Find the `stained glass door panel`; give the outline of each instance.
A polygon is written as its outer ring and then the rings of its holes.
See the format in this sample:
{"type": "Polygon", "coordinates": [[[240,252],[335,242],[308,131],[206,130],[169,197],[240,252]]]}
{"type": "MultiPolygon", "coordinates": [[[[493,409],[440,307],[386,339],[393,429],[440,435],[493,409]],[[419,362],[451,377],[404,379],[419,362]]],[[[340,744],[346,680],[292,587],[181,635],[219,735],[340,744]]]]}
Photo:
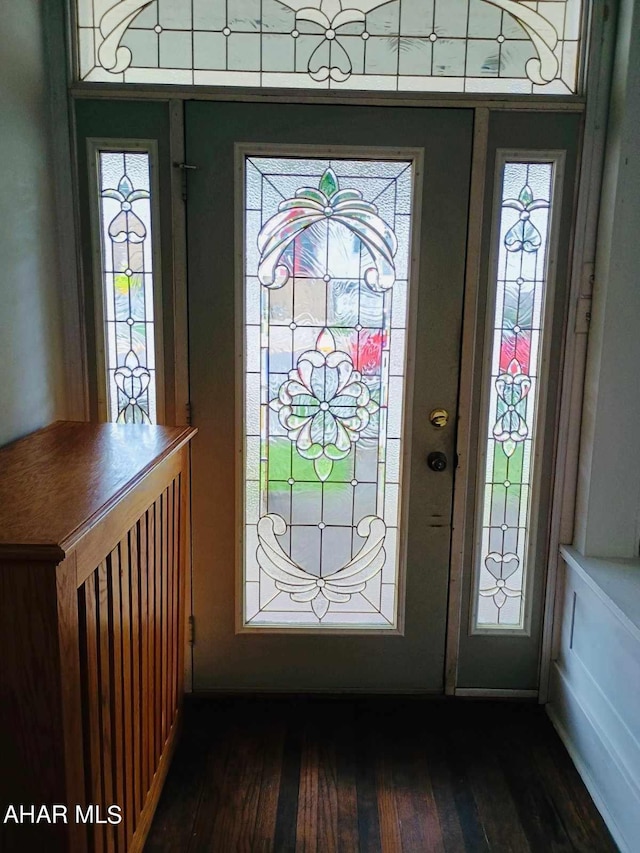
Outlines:
{"type": "Polygon", "coordinates": [[[188,176],[190,378],[193,421],[199,430],[192,456],[194,655],[195,688],[284,689],[423,689],[442,692],[454,465],[437,474],[425,464],[431,450],[454,456],[455,427],[434,431],[427,416],[436,405],[447,408],[455,425],[473,115],[463,110],[191,102],[186,107],[186,158],[196,168],[188,176]]]}
{"type": "Polygon", "coordinates": [[[398,597],[404,406],[413,190],[415,159],[339,159],[245,155],[244,160],[245,191],[244,468],[244,625],[350,626],[354,628],[396,628],[398,623],[398,597]]]}

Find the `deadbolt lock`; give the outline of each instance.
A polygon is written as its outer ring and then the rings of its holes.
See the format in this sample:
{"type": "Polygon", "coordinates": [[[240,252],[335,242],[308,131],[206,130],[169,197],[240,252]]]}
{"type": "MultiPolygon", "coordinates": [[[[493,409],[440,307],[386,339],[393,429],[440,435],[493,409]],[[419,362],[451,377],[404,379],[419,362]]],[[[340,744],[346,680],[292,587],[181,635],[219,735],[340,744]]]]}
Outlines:
{"type": "Polygon", "coordinates": [[[435,472],[443,472],[447,467],[447,458],[444,453],[435,451],[428,454],[427,461],[428,467],[435,472]]]}
{"type": "Polygon", "coordinates": [[[446,409],[438,408],[432,411],[429,416],[430,422],[435,429],[442,429],[447,425],[449,418],[449,414],[446,409]]]}

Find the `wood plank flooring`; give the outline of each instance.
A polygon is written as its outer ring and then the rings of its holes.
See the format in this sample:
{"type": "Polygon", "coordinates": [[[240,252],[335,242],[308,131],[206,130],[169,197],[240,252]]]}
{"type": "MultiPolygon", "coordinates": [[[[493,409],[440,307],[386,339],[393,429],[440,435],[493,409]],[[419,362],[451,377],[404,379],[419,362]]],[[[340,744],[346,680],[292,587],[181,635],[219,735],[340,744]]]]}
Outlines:
{"type": "Polygon", "coordinates": [[[294,697],[193,699],[187,703],[183,733],[145,849],[146,853],[332,853],[452,853],[494,851],[501,853],[608,853],[617,849],[560,741],[540,706],[529,704],[416,698],[321,697],[294,697]]]}

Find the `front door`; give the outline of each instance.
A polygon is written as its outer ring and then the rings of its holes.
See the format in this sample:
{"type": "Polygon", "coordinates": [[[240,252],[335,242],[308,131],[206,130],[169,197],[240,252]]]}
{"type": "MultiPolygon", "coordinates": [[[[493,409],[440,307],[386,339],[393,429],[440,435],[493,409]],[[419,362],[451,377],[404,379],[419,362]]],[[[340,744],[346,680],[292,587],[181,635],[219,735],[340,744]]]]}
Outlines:
{"type": "Polygon", "coordinates": [[[192,418],[199,431],[192,447],[194,667],[194,689],[442,691],[451,529],[455,435],[473,113],[463,109],[193,102],[186,104],[186,154],[190,165],[188,203],[189,323],[192,418]]]}

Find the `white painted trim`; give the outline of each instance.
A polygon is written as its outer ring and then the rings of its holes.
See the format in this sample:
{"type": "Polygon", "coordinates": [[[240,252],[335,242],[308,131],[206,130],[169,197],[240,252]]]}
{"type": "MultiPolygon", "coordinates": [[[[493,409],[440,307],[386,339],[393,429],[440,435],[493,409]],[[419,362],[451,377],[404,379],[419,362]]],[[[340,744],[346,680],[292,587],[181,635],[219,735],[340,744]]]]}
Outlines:
{"type": "Polygon", "coordinates": [[[456,697],[467,698],[507,699],[530,699],[534,700],[538,698],[538,690],[533,690],[511,689],[489,688],[455,688],[454,694],[456,697]]]}
{"type": "Polygon", "coordinates": [[[566,546],[561,546],[561,554],[568,565],[581,579],[633,637],[640,643],[640,610],[637,614],[633,613],[633,606],[640,598],[637,594],[633,603],[630,597],[625,599],[624,579],[615,577],[626,569],[632,572],[634,576],[640,576],[640,559],[628,560],[609,558],[599,558],[585,557],[574,549],[566,546]],[[609,588],[620,586],[619,595],[611,594],[597,579],[598,573],[604,573],[609,588]],[[617,598],[623,599],[623,604],[618,604],[617,598]]]}
{"type": "Polygon", "coordinates": [[[541,465],[542,443],[539,436],[544,426],[547,405],[549,364],[552,339],[553,316],[557,308],[554,304],[559,236],[563,198],[564,167],[566,152],[561,150],[547,150],[505,149],[499,148],[496,152],[495,178],[488,287],[487,291],[482,384],[478,440],[477,484],[474,541],[472,566],[471,603],[469,610],[469,632],[471,636],[488,635],[509,637],[530,636],[533,601],[533,590],[539,534],[539,496],[542,476],[541,465]],[[504,168],[510,162],[525,163],[549,163],[553,166],[549,201],[548,240],[545,263],[545,289],[541,311],[536,377],[537,394],[531,431],[532,443],[526,533],[526,547],[524,564],[522,621],[520,626],[480,626],[477,622],[480,570],[485,502],[485,476],[487,461],[487,443],[485,435],[490,413],[492,364],[496,297],[498,276],[499,242],[502,213],[502,195],[504,168]]]}
{"type": "MultiPolygon", "coordinates": [[[[563,721],[561,714],[556,710],[553,702],[546,705],[546,711],[602,817],[622,853],[634,853],[634,848],[629,846],[610,810],[592,773],[589,761],[582,753],[563,721]]],[[[590,728],[589,739],[599,743],[607,754],[610,764],[619,776],[619,783],[628,788],[630,797],[640,803],[637,793],[637,787],[617,758],[617,754],[606,735],[580,702],[571,685],[558,665],[554,663],[553,670],[557,675],[564,691],[563,701],[571,705],[573,711],[579,713],[590,728]]]]}
{"type": "Polygon", "coordinates": [[[635,851],[640,833],[640,744],[637,713],[637,678],[640,644],[640,592],[636,583],[640,560],[589,558],[570,548],[563,547],[558,587],[567,593],[559,619],[562,623],[557,659],[550,666],[550,695],[547,711],[615,840],[622,850],[635,851]]]}
{"type": "Polygon", "coordinates": [[[154,335],[156,398],[156,422],[161,424],[166,422],[164,390],[164,351],[160,230],[158,145],[156,140],[99,138],[89,137],[86,141],[92,251],[93,283],[94,287],[98,410],[99,420],[108,420],[108,360],[106,350],[106,316],[104,302],[104,294],[100,194],[98,188],[98,156],[101,151],[147,153],[149,157],[151,228],[153,267],[154,335]]]}
{"type": "Polygon", "coordinates": [[[235,634],[290,634],[346,636],[404,636],[405,624],[406,570],[412,429],[414,373],[417,331],[416,320],[418,294],[421,227],[422,205],[422,188],[424,169],[424,148],[405,147],[267,144],[236,142],[235,147],[235,269],[236,407],[236,481],[235,492],[237,533],[236,537],[235,634]],[[260,626],[245,625],[244,617],[245,571],[244,546],[245,513],[244,508],[244,465],[245,445],[244,438],[245,377],[244,354],[245,307],[245,163],[248,156],[388,160],[411,161],[413,165],[412,184],[412,212],[409,241],[410,251],[404,386],[400,510],[397,530],[399,535],[396,611],[396,623],[393,627],[297,626],[278,625],[260,626]]]}
{"type": "Polygon", "coordinates": [[[597,0],[592,4],[589,25],[587,76],[585,85],[587,96],[584,135],[581,154],[575,221],[573,233],[569,299],[565,337],[562,380],[560,384],[556,452],[550,526],[550,537],[542,637],[540,675],[540,703],[546,702],[548,697],[550,670],[562,606],[562,596],[559,591],[558,555],[560,543],[568,544],[573,541],[576,495],[588,333],[580,328],[578,312],[581,298],[591,300],[605,143],[615,35],[615,2],[605,4],[604,0],[597,0]]]}

